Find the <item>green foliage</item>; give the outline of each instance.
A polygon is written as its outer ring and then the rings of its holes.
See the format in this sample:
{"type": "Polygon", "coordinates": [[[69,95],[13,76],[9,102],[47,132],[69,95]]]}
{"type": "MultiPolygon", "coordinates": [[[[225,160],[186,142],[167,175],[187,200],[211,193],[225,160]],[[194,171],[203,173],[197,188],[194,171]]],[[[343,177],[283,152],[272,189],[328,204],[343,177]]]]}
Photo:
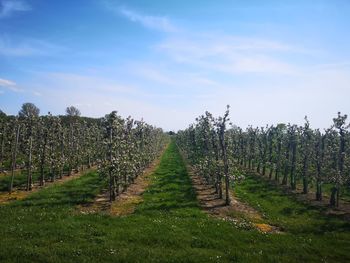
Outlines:
{"type": "MultiPolygon", "coordinates": [[[[332,184],[330,202],[334,206],[338,206],[341,192],[348,192],[341,189],[350,187],[350,135],[347,123],[347,115],[342,115],[338,112],[338,117],[333,119],[333,125],[323,132],[311,129],[307,116],[303,126],[279,124],[277,126],[255,127],[249,126],[245,131],[234,125],[224,133],[224,140],[226,148],[229,168],[231,179],[234,180],[236,171],[240,167],[246,167],[285,185],[289,185],[291,189],[295,190],[298,184],[302,183],[303,193],[308,194],[311,185],[315,185],[315,199],[322,200],[323,196],[323,190],[322,185],[332,184]]],[[[221,174],[224,166],[220,162],[220,158],[215,158],[219,152],[215,146],[220,141],[218,136],[210,142],[210,134],[215,134],[214,130],[215,124],[211,114],[207,112],[205,116],[199,116],[195,125],[191,125],[187,130],[178,132],[176,136],[178,144],[201,175],[208,179],[208,183],[214,182],[217,186],[221,181],[221,174]]]]}
{"type": "MultiPolygon", "coordinates": [[[[283,234],[263,234],[254,230],[245,230],[231,223],[209,217],[199,209],[185,166],[175,145],[171,144],[162,158],[160,165],[153,175],[152,185],[144,195],[144,202],[137,207],[136,213],[125,217],[114,217],[98,214],[80,214],[75,207],[90,202],[106,183],[101,181],[97,173],[91,173],[58,186],[51,186],[31,195],[29,199],[0,207],[0,262],[179,262],[345,262],[350,260],[348,249],[350,239],[349,232],[331,231],[330,227],[323,234],[316,230],[319,222],[314,215],[308,222],[314,227],[303,233],[301,228],[292,234],[287,232],[283,234]]],[[[274,200],[268,200],[261,206],[272,207],[279,203],[291,205],[287,196],[276,196],[274,200]]],[[[245,193],[245,198],[254,201],[261,188],[254,188],[245,193]]],[[[293,213],[295,218],[300,217],[300,222],[306,218],[302,213],[293,213]]],[[[240,184],[237,191],[243,191],[245,186],[240,184]]],[[[269,219],[269,213],[280,213],[266,210],[266,215],[269,219]]],[[[301,204],[298,209],[305,208],[301,204]]],[[[288,228],[288,223],[282,224],[288,228]]]]}
{"type": "Polygon", "coordinates": [[[167,141],[167,137],[162,130],[151,126],[141,121],[135,121],[129,117],[125,120],[118,116],[116,111],[114,111],[104,117],[102,122],[103,132],[103,138],[101,152],[103,157],[99,163],[99,171],[101,176],[108,177],[109,183],[110,200],[113,201],[120,192],[125,190],[159,154],[164,147],[167,141]]]}
{"type": "Polygon", "coordinates": [[[124,120],[114,112],[101,119],[80,117],[80,111],[73,106],[66,108],[67,116],[54,116],[50,113],[39,117],[39,110],[33,103],[24,103],[19,113],[19,117],[1,116],[0,121],[0,172],[11,170],[10,178],[0,179],[0,190],[4,191],[3,183],[8,182],[10,192],[13,187],[17,188],[26,185],[27,190],[31,190],[35,181],[39,180],[40,185],[44,185],[47,180],[53,181],[64,176],[84,169],[99,164],[101,175],[111,175],[111,184],[114,192],[125,189],[155,158],[167,142],[168,138],[161,129],[156,128],[141,121],[135,121],[129,117],[124,120]],[[23,180],[26,173],[27,181],[23,180]],[[21,170],[20,177],[17,170],[21,170]]]}
{"type": "Polygon", "coordinates": [[[214,118],[209,112],[205,112],[205,115],[196,118],[196,124],[183,131],[179,131],[176,136],[176,141],[181,150],[191,164],[195,169],[197,174],[203,177],[208,184],[214,185],[219,196],[221,199],[223,197],[222,190],[222,179],[225,178],[225,195],[226,203],[230,202],[228,190],[229,188],[229,181],[233,179],[234,174],[234,168],[229,171],[230,163],[229,165],[228,148],[229,143],[225,135],[229,112],[229,105],[223,117],[214,118]]]}

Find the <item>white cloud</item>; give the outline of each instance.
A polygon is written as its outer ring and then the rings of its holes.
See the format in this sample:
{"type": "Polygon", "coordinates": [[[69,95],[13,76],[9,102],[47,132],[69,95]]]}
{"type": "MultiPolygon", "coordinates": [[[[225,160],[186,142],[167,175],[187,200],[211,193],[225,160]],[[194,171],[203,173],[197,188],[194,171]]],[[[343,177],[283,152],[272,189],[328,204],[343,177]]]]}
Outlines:
{"type": "Polygon", "coordinates": [[[316,68],[321,69],[337,69],[335,70],[344,69],[350,69],[350,63],[349,61],[346,61],[342,62],[328,63],[320,64],[316,65],[316,68]]]}
{"type": "Polygon", "coordinates": [[[32,91],[32,94],[38,97],[41,97],[42,95],[42,93],[37,91],[32,91]]]}
{"type": "Polygon", "coordinates": [[[0,87],[1,87],[5,88],[14,92],[19,92],[23,91],[22,89],[18,87],[16,83],[10,80],[5,79],[1,78],[0,79],[0,87]]]}
{"type": "Polygon", "coordinates": [[[160,84],[163,90],[169,89],[169,91],[178,93],[180,95],[186,92],[186,97],[193,91],[203,92],[208,89],[212,89],[212,88],[220,85],[220,83],[205,74],[206,73],[193,71],[189,72],[180,68],[172,68],[168,66],[170,65],[165,63],[163,64],[135,62],[129,64],[126,70],[130,72],[134,79],[136,78],[142,80],[139,82],[143,83],[148,82],[155,86],[160,84]]]}
{"type": "MultiPolygon", "coordinates": [[[[331,123],[333,115],[339,110],[345,113],[350,113],[347,99],[350,95],[349,62],[308,66],[294,58],[299,56],[304,61],[315,53],[299,46],[263,38],[238,36],[218,33],[202,33],[179,30],[167,17],[146,15],[118,6],[109,9],[146,28],[163,32],[165,37],[162,41],[154,46],[153,60],[120,63],[117,72],[111,67],[93,70],[88,74],[77,74],[57,72],[42,72],[31,79],[33,87],[29,82],[26,89],[34,100],[41,101],[51,112],[62,113],[67,106],[76,105],[85,116],[100,117],[113,110],[117,110],[123,116],[130,115],[138,119],[142,118],[151,123],[168,130],[175,130],[184,128],[207,109],[216,115],[224,113],[226,103],[231,105],[231,120],[244,128],[249,124],[260,126],[282,122],[302,123],[305,113],[309,116],[311,123],[314,127],[326,127],[331,123]]],[[[65,50],[45,41],[26,39],[22,41],[15,41],[0,37],[0,55],[17,56],[46,55],[65,50]]],[[[0,86],[12,90],[19,89],[15,82],[0,78],[0,86]]]]}
{"type": "Polygon", "coordinates": [[[29,38],[27,39],[23,39],[17,40],[11,39],[5,36],[0,36],[0,56],[18,57],[37,56],[52,56],[65,51],[66,48],[49,42],[44,40],[34,39],[29,38]]]}
{"type": "Polygon", "coordinates": [[[286,62],[281,61],[273,58],[266,55],[251,55],[243,56],[237,55],[230,58],[227,62],[222,64],[218,63],[217,64],[207,65],[209,67],[219,71],[230,73],[258,73],[287,74],[296,74],[297,70],[294,66],[286,62]]]}
{"type": "Polygon", "coordinates": [[[175,32],[179,30],[170,22],[170,21],[167,17],[159,16],[154,16],[141,14],[131,10],[124,8],[120,8],[120,13],[131,21],[137,23],[138,23],[147,28],[161,31],[166,32],[175,32]]]}
{"type": "Polygon", "coordinates": [[[111,79],[90,75],[79,74],[60,72],[39,72],[40,77],[40,81],[44,80],[51,84],[55,83],[55,87],[61,86],[64,90],[75,90],[79,89],[88,91],[90,90],[94,91],[98,90],[100,92],[113,94],[115,93],[119,93],[137,95],[141,94],[137,89],[130,85],[124,85],[117,82],[111,79]]]}
{"type": "Polygon", "coordinates": [[[199,104],[198,108],[206,109],[216,115],[223,113],[223,105],[231,104],[231,118],[232,122],[244,128],[251,124],[254,126],[264,126],[267,124],[288,123],[288,122],[302,125],[304,120],[304,116],[307,115],[313,128],[328,128],[332,123],[332,119],[338,111],[348,114],[350,113],[350,107],[348,100],[350,93],[350,70],[319,70],[311,69],[296,78],[288,77],[278,80],[274,78],[270,78],[260,82],[250,83],[240,83],[239,87],[232,85],[227,85],[221,87],[209,97],[203,97],[199,98],[199,104]]]}
{"type": "Polygon", "coordinates": [[[214,34],[180,34],[167,38],[159,44],[155,46],[155,50],[165,54],[177,63],[186,64],[230,74],[241,73],[260,73],[283,74],[295,74],[298,72],[297,67],[287,61],[289,59],[283,59],[285,54],[309,55],[312,53],[305,49],[298,47],[274,41],[256,38],[238,37],[212,33],[214,34]]]}
{"type": "Polygon", "coordinates": [[[25,1],[15,0],[0,0],[0,18],[3,18],[10,17],[13,13],[21,11],[21,12],[26,11],[30,11],[31,9],[31,7],[25,1]]]}
{"type": "Polygon", "coordinates": [[[6,87],[11,86],[15,86],[16,84],[16,83],[10,80],[0,78],[0,86],[4,87],[4,86],[6,87]]]}
{"type": "Polygon", "coordinates": [[[144,14],[119,5],[110,0],[106,0],[102,2],[104,7],[108,10],[118,15],[122,15],[129,20],[135,23],[137,23],[148,29],[160,31],[164,32],[169,33],[177,32],[179,30],[170,20],[170,19],[164,16],[159,16],[144,14]]]}
{"type": "Polygon", "coordinates": [[[170,84],[170,85],[174,83],[174,79],[173,79],[169,76],[165,74],[159,69],[153,66],[142,64],[140,65],[133,65],[134,71],[132,72],[136,73],[136,75],[140,76],[143,78],[156,82],[166,84],[170,84]]]}
{"type": "MultiPolygon", "coordinates": [[[[280,78],[273,76],[264,76],[258,80],[232,82],[236,77],[230,79],[210,78],[204,74],[187,73],[183,72],[170,74],[167,70],[155,67],[148,64],[147,68],[157,72],[161,77],[153,78],[154,84],[144,81],[144,75],[140,78],[127,76],[126,81],[139,79],[139,86],[122,83],[112,78],[100,78],[98,72],[93,75],[42,72],[35,81],[35,87],[28,86],[28,90],[33,90],[41,93],[43,97],[35,97],[36,101],[42,101],[40,106],[57,114],[62,114],[68,105],[74,105],[78,107],[84,116],[100,117],[113,110],[118,110],[119,114],[125,117],[129,115],[137,119],[143,118],[150,123],[168,130],[174,130],[186,128],[199,115],[208,110],[215,115],[223,115],[225,104],[231,104],[231,118],[232,122],[244,128],[251,124],[255,126],[263,126],[267,124],[275,124],[280,122],[302,124],[305,114],[309,117],[312,127],[325,128],[329,126],[337,112],[350,113],[348,101],[350,94],[350,69],[332,68],[326,69],[312,68],[295,77],[287,75],[280,78]],[[175,85],[162,83],[163,79],[171,81],[177,76],[179,81],[175,85]],[[158,80],[160,89],[146,89],[150,87],[154,87],[158,80]],[[207,83],[207,89],[200,83],[207,83]],[[190,84],[185,86],[186,81],[190,84]]],[[[15,83],[12,81],[1,79],[1,83],[15,83]]]]}
{"type": "MultiPolygon", "coordinates": [[[[103,116],[113,110],[117,110],[122,116],[126,117],[130,115],[134,118],[139,119],[143,118],[149,123],[169,130],[176,123],[180,126],[181,120],[180,116],[176,116],[177,122],[167,122],[168,117],[167,113],[171,110],[171,106],[166,106],[151,102],[152,95],[143,90],[140,90],[135,87],[121,84],[111,79],[77,74],[65,73],[58,73],[40,72],[37,77],[35,89],[42,93],[41,107],[45,108],[56,114],[62,114],[65,108],[70,105],[74,105],[79,108],[84,116],[99,117],[103,116]]],[[[155,101],[160,101],[156,97],[155,101]]]]}

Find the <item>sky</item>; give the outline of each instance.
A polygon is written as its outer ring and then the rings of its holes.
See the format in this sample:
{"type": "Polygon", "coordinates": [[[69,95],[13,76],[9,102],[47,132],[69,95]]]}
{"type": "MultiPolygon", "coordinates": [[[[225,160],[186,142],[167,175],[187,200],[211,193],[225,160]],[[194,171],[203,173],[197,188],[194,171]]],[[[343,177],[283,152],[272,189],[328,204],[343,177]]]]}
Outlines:
{"type": "Polygon", "coordinates": [[[231,122],[242,127],[282,123],[293,123],[301,125],[306,114],[313,128],[328,128],[338,111],[350,115],[350,1],[346,0],[249,0],[203,0],[199,1],[171,0],[167,1],[159,0],[146,1],[136,0],[0,0],[0,109],[8,114],[17,114],[23,102],[32,102],[40,108],[42,114],[64,114],[66,107],[72,105],[80,109],[84,116],[101,117],[115,109],[123,117],[131,116],[167,130],[184,129],[207,110],[216,115],[222,115],[227,104],[231,105],[230,114],[231,122]]]}

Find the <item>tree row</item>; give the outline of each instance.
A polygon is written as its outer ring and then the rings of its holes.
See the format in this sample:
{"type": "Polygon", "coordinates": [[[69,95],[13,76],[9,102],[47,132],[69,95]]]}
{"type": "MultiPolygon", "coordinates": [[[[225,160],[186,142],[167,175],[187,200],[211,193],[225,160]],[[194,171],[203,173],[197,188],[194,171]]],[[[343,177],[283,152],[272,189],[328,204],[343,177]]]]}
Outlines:
{"type": "Polygon", "coordinates": [[[350,138],[349,125],[347,121],[347,115],[337,115],[328,129],[312,129],[306,116],[304,126],[280,124],[263,127],[254,127],[250,126],[244,130],[232,124],[226,131],[223,122],[227,117],[215,119],[207,112],[195,120],[197,121],[184,131],[180,131],[177,136],[178,143],[196,168],[209,184],[214,184],[220,195],[222,178],[231,181],[240,176],[239,170],[244,167],[249,170],[253,170],[262,175],[283,185],[287,185],[293,190],[301,189],[304,194],[310,193],[310,186],[314,192],[316,200],[323,200],[323,186],[326,185],[329,191],[329,202],[331,206],[338,206],[341,193],[349,191],[350,181],[350,138]],[[224,135],[221,134],[224,129],[224,135]]]}
{"type": "Polygon", "coordinates": [[[9,174],[10,178],[8,185],[9,192],[13,192],[15,179],[18,172],[26,175],[26,190],[31,190],[36,178],[42,187],[48,180],[52,181],[93,166],[98,166],[101,180],[108,179],[111,200],[114,200],[117,195],[127,187],[160,152],[167,140],[162,130],[147,124],[142,121],[135,121],[131,118],[124,119],[115,112],[108,114],[103,118],[93,118],[81,117],[78,109],[72,106],[67,108],[65,116],[54,116],[50,113],[40,116],[40,111],[33,103],[24,103],[17,116],[8,116],[1,112],[0,117],[0,172],[9,174]]]}

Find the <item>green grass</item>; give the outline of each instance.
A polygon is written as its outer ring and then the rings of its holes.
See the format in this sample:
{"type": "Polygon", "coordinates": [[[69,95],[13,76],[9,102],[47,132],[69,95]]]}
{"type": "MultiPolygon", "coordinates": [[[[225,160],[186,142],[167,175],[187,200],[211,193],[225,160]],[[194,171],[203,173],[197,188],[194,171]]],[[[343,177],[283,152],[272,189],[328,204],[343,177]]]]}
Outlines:
{"type": "MultiPolygon", "coordinates": [[[[18,170],[16,171],[14,176],[13,187],[18,188],[18,187],[22,187],[22,188],[26,187],[27,181],[27,170],[23,169],[24,170],[18,170]]],[[[7,175],[1,175],[0,178],[0,192],[8,191],[11,180],[11,172],[9,171],[8,170],[7,175]]],[[[38,171],[33,171],[32,175],[33,179],[33,183],[35,182],[39,182],[40,178],[40,172],[38,171]]],[[[46,181],[51,180],[48,169],[46,169],[45,174],[45,179],[46,181]]],[[[58,177],[56,174],[56,178],[58,177]]],[[[66,170],[65,173],[63,174],[66,174],[66,170]]]]}
{"type": "MultiPolygon", "coordinates": [[[[25,187],[27,182],[27,176],[26,171],[16,171],[14,177],[13,186],[16,187],[25,187]]],[[[1,175],[0,178],[0,191],[8,191],[11,180],[11,172],[7,172],[9,173],[6,175],[1,175]]],[[[34,173],[33,174],[33,181],[38,181],[39,179],[40,174],[36,172],[34,173]]]]}
{"type": "MultiPolygon", "coordinates": [[[[340,199],[345,201],[350,202],[350,187],[347,183],[340,190],[340,199]]],[[[322,185],[322,189],[323,195],[325,199],[329,199],[331,192],[332,187],[334,187],[334,184],[328,182],[324,182],[322,185]]],[[[298,189],[302,189],[303,186],[302,177],[299,171],[297,171],[296,174],[296,185],[298,189]]],[[[309,185],[309,191],[316,193],[316,184],[315,180],[310,180],[309,185]]],[[[270,169],[267,165],[266,169],[265,176],[263,177],[268,178],[269,173],[270,169]]],[[[272,179],[270,180],[274,180],[274,178],[275,174],[273,172],[272,179]]],[[[288,179],[289,181],[289,177],[288,175],[288,179]]],[[[289,182],[288,180],[288,184],[289,186],[289,182]]],[[[263,176],[262,174],[259,175],[263,176]]]]}
{"type": "MultiPolygon", "coordinates": [[[[143,196],[144,201],[136,209],[134,214],[122,217],[115,217],[99,214],[81,214],[76,209],[76,205],[90,202],[103,186],[105,182],[101,181],[96,173],[89,173],[81,177],[58,186],[51,186],[31,195],[28,199],[0,207],[0,262],[173,262],[319,262],[323,260],[329,262],[344,262],[350,260],[350,233],[344,229],[338,230],[339,222],[330,222],[336,226],[321,233],[316,225],[304,233],[291,228],[288,222],[283,224],[288,231],[284,234],[262,234],[255,230],[240,229],[232,223],[210,218],[200,210],[184,164],[176,147],[173,142],[163,155],[159,166],[152,176],[152,183],[143,196]]],[[[253,192],[244,196],[253,202],[257,193],[253,192]]],[[[242,194],[251,183],[238,185],[242,194]]]]}
{"type": "MultiPolygon", "coordinates": [[[[340,190],[340,199],[345,201],[350,202],[350,188],[348,184],[345,184],[340,190]]],[[[334,187],[334,184],[328,183],[324,183],[322,186],[323,193],[325,198],[329,199],[331,192],[332,187],[334,187]]],[[[311,183],[310,186],[310,190],[314,192],[316,192],[316,187],[315,183],[311,183]]]]}
{"type": "Polygon", "coordinates": [[[301,203],[292,197],[283,193],[283,190],[277,188],[274,184],[267,181],[254,175],[248,175],[244,181],[243,181],[235,187],[235,193],[240,199],[248,203],[262,213],[271,225],[272,224],[278,226],[286,231],[294,234],[317,233],[325,233],[333,231],[344,232],[350,232],[350,224],[338,217],[329,215],[327,216],[322,213],[323,209],[301,203]]]}

